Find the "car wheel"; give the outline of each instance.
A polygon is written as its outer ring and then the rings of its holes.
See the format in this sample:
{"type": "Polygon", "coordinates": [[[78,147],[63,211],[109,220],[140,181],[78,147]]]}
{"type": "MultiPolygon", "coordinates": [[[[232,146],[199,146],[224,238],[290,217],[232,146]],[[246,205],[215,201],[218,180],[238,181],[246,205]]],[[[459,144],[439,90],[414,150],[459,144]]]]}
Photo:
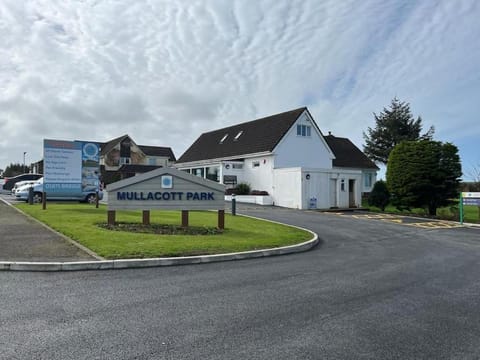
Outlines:
{"type": "Polygon", "coordinates": [[[86,198],[86,202],[90,204],[95,204],[96,202],[96,195],[94,194],[89,194],[86,198]]]}
{"type": "Polygon", "coordinates": [[[33,194],[33,202],[36,203],[41,203],[42,201],[42,193],[41,193],[38,192],[33,194]]]}

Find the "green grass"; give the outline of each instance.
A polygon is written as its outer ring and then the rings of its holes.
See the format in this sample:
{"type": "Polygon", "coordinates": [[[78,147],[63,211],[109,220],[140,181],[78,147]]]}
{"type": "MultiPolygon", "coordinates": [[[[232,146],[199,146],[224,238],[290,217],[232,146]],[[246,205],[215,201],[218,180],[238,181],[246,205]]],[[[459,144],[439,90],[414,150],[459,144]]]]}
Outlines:
{"type": "MultiPolygon", "coordinates": [[[[236,252],[279,247],[295,244],[311,239],[311,234],[305,231],[291,227],[245,217],[225,214],[225,229],[223,233],[211,235],[161,235],[109,230],[99,227],[98,223],[107,223],[107,207],[102,205],[97,209],[89,204],[67,203],[48,203],[46,211],[39,205],[17,204],[18,208],[85,246],[106,259],[182,256],[236,252]]],[[[190,211],[189,225],[201,227],[217,227],[217,212],[199,211],[190,211]]],[[[181,211],[151,211],[151,224],[162,224],[181,225],[181,211]]],[[[142,211],[117,211],[116,222],[142,222],[142,211]]]]}
{"type": "MultiPolygon", "coordinates": [[[[448,220],[459,221],[458,206],[453,207],[455,208],[447,207],[437,208],[437,216],[439,219],[448,220]]],[[[476,206],[464,206],[464,222],[471,223],[480,223],[480,209],[476,206]]],[[[389,204],[385,209],[386,213],[398,214],[402,214],[424,216],[428,216],[428,212],[424,209],[420,208],[411,209],[411,211],[407,211],[405,210],[401,211],[389,204]]],[[[374,206],[370,206],[367,202],[363,202],[363,207],[367,208],[373,212],[381,212],[381,210],[374,206]]]]}

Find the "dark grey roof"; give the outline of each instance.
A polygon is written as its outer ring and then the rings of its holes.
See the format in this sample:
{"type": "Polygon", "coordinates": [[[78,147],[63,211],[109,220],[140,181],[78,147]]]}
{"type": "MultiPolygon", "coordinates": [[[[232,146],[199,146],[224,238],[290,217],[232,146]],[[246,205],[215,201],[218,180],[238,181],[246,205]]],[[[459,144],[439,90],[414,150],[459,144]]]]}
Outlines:
{"type": "MultiPolygon", "coordinates": [[[[176,159],[174,154],[171,148],[169,147],[150,146],[144,145],[137,145],[146,155],[153,156],[160,156],[169,158],[170,161],[175,161],[176,159]]],[[[129,138],[131,139],[128,134],[126,134],[119,137],[104,143],[101,143],[101,155],[105,155],[113,149],[116,145],[124,140],[124,139],[129,138]]]]}
{"type": "Polygon", "coordinates": [[[178,160],[177,163],[181,163],[202,160],[236,156],[240,158],[243,155],[272,151],[298,118],[306,109],[306,106],[297,109],[232,126],[209,132],[202,134],[185,152],[178,160]],[[235,137],[242,132],[239,138],[235,141],[235,137]],[[221,140],[227,135],[223,142],[221,140]]]}
{"type": "Polygon", "coordinates": [[[111,140],[102,144],[101,142],[101,154],[104,155],[105,155],[112,150],[115,146],[129,136],[126,134],[111,140]]]}
{"type": "Polygon", "coordinates": [[[174,154],[171,148],[169,147],[150,146],[142,145],[138,145],[139,147],[146,155],[153,156],[167,157],[170,161],[175,161],[176,159],[174,154]]]}
{"type": "Polygon", "coordinates": [[[373,169],[378,170],[379,168],[357,147],[349,140],[350,139],[337,137],[330,135],[324,136],[324,137],[328,145],[336,157],[333,161],[333,167],[355,168],[368,169],[373,169]]]}

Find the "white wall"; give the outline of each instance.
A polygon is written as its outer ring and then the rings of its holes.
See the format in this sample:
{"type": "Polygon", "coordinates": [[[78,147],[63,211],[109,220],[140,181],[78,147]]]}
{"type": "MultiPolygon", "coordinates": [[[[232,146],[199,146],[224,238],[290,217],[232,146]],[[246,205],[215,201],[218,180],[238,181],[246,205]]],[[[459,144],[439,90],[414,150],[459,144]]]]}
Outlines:
{"type": "Polygon", "coordinates": [[[275,156],[274,168],[283,168],[298,167],[332,169],[332,158],[333,154],[330,153],[324,139],[318,131],[312,120],[311,121],[305,111],[290,129],[274,150],[275,156]],[[297,124],[303,124],[311,127],[311,137],[297,135],[297,124]]]}
{"type": "Polygon", "coordinates": [[[302,208],[306,209],[310,208],[310,199],[316,199],[316,208],[323,209],[327,209],[331,207],[330,198],[330,180],[331,174],[329,170],[309,169],[302,169],[302,173],[301,175],[303,188],[302,193],[303,202],[302,203],[302,208]]]}
{"type": "Polygon", "coordinates": [[[272,194],[274,199],[274,204],[278,206],[293,208],[302,208],[302,193],[301,172],[301,168],[283,168],[283,169],[274,169],[274,190],[272,194]]]}
{"type": "Polygon", "coordinates": [[[273,196],[275,205],[287,207],[291,208],[306,209],[310,208],[310,199],[316,198],[316,208],[321,209],[327,209],[335,205],[340,208],[349,208],[349,180],[355,180],[354,187],[354,205],[361,206],[361,184],[362,176],[361,171],[349,170],[341,170],[337,169],[333,171],[329,169],[288,168],[274,169],[274,189],[273,196]],[[335,195],[336,199],[336,204],[332,202],[331,195],[332,191],[335,195]],[[340,189],[342,180],[345,182],[344,190],[340,189]],[[336,183],[332,183],[330,179],[337,179],[336,183]],[[335,184],[337,188],[331,189],[332,184],[335,184]]]}
{"type": "Polygon", "coordinates": [[[244,163],[243,176],[243,182],[250,184],[252,190],[268,191],[269,195],[273,193],[273,164],[274,164],[272,155],[269,155],[261,157],[249,158],[245,159],[244,163]],[[259,163],[259,167],[253,167],[253,163],[257,162],[259,163]]]}

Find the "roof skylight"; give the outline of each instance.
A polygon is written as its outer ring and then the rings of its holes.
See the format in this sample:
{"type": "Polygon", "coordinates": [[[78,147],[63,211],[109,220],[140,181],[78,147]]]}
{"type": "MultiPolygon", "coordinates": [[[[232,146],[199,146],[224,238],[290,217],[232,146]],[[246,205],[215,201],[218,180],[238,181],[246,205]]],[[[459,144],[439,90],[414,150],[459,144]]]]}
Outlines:
{"type": "Polygon", "coordinates": [[[227,139],[228,135],[228,134],[229,133],[225,134],[222,138],[219,143],[221,144],[227,139]]]}
{"type": "Polygon", "coordinates": [[[242,131],[239,131],[236,136],[235,135],[234,141],[237,141],[243,133],[243,129],[242,131]]]}

